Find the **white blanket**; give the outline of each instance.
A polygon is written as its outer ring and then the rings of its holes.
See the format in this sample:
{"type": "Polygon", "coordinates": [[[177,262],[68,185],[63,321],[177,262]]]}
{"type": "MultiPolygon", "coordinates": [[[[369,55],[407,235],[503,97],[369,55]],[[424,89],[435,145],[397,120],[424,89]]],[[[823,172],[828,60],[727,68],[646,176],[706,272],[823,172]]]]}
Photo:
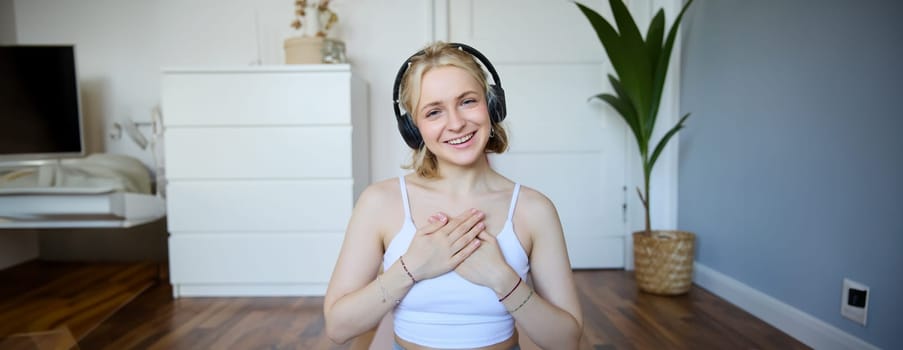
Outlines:
{"type": "Polygon", "coordinates": [[[111,154],[94,154],[87,157],[78,159],[65,159],[59,163],[47,164],[39,166],[24,167],[5,174],[0,174],[0,192],[4,193],[54,188],[54,189],[91,190],[89,189],[120,191],[147,194],[151,194],[151,177],[147,168],[138,160],[130,156],[111,154]]]}

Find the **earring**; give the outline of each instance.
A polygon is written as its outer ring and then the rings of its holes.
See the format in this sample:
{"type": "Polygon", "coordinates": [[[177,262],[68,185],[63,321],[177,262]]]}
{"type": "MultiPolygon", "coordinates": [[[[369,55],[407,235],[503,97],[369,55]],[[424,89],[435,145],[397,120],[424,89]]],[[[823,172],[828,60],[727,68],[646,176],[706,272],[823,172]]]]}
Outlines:
{"type": "Polygon", "coordinates": [[[494,138],[495,136],[495,134],[494,127],[491,127],[490,130],[490,138],[494,138]]]}

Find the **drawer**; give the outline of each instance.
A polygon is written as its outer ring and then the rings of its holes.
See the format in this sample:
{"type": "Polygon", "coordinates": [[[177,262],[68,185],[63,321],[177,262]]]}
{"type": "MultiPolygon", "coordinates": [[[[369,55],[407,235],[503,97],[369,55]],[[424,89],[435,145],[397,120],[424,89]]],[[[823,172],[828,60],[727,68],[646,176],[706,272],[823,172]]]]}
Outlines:
{"type": "Polygon", "coordinates": [[[351,215],[354,200],[352,179],[338,180],[207,181],[170,181],[167,186],[167,219],[169,231],[173,235],[196,232],[281,231],[292,231],[313,232],[317,231],[344,232],[351,215]]]}
{"type": "Polygon", "coordinates": [[[176,284],[234,284],[301,283],[325,283],[329,280],[340,250],[344,234],[338,233],[285,234],[248,233],[233,234],[204,234],[173,236],[169,237],[169,264],[171,283],[176,284]]]}
{"type": "Polygon", "coordinates": [[[202,128],[168,127],[165,132],[165,163],[168,179],[239,179],[322,178],[347,178],[352,176],[352,133],[351,126],[319,126],[315,127],[220,127],[202,128]]]}
{"type": "Polygon", "coordinates": [[[262,70],[253,72],[237,71],[164,73],[162,81],[162,110],[165,123],[169,126],[214,125],[283,125],[314,124],[350,124],[351,84],[351,71],[272,71],[262,70]]]}

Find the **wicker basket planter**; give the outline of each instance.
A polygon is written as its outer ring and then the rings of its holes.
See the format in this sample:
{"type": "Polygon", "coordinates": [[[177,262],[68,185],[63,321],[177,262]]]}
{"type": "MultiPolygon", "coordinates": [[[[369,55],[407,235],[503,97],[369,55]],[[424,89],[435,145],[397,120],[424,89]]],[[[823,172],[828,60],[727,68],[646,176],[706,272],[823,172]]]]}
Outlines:
{"type": "Polygon", "coordinates": [[[640,290],[648,293],[664,295],[677,295],[686,293],[690,290],[692,283],[694,255],[695,237],[693,233],[682,231],[654,231],[648,236],[644,231],[633,233],[634,262],[636,281],[640,290]]]}

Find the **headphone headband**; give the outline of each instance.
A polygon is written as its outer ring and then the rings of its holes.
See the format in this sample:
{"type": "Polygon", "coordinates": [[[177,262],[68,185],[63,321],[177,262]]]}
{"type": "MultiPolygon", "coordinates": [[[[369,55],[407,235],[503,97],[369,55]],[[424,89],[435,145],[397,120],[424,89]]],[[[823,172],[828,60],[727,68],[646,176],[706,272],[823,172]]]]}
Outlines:
{"type": "MultiPolygon", "coordinates": [[[[423,142],[419,132],[408,113],[401,113],[399,90],[404,75],[411,64],[411,59],[417,56],[425,54],[425,50],[421,50],[411,56],[403,62],[396,76],[393,89],[393,106],[397,121],[399,130],[408,145],[413,149],[418,149],[423,146],[423,142]]],[[[489,87],[495,94],[494,98],[489,99],[488,107],[490,114],[490,118],[494,123],[501,122],[506,117],[506,110],[504,94],[499,76],[491,62],[480,52],[474,48],[468,45],[459,43],[448,43],[448,45],[466,52],[477,59],[488,70],[494,82],[489,87]]]]}

